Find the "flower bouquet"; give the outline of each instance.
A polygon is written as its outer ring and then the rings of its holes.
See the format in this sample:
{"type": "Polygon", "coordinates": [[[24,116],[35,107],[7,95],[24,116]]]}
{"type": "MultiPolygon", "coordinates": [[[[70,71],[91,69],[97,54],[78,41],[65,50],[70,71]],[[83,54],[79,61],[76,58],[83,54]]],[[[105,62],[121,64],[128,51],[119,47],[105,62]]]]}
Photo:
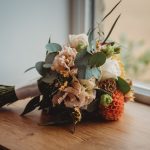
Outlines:
{"type": "MultiPolygon", "coordinates": [[[[41,77],[37,82],[20,87],[15,87],[3,85],[0,86],[0,107],[9,104],[18,100],[27,98],[28,97],[32,97],[21,115],[24,115],[32,111],[36,108],[41,109],[52,115],[54,119],[50,120],[47,124],[51,125],[55,124],[68,123],[72,123],[75,125],[82,120],[91,116],[99,118],[101,117],[107,120],[118,120],[122,115],[124,108],[124,104],[126,101],[133,100],[133,92],[131,88],[131,81],[128,79],[126,77],[123,65],[121,61],[120,56],[121,46],[117,43],[108,39],[112,31],[120,16],[119,15],[112,26],[110,31],[106,37],[98,31],[99,38],[93,38],[93,33],[96,28],[92,29],[91,28],[87,34],[69,35],[69,41],[67,45],[62,46],[57,43],[53,43],[50,38],[46,47],[46,56],[45,61],[36,62],[35,67],[30,68],[26,72],[33,68],[36,68],[41,77]]],[[[103,18],[102,23],[108,15],[117,7],[120,2],[118,2],[112,10],[103,18]]]]}

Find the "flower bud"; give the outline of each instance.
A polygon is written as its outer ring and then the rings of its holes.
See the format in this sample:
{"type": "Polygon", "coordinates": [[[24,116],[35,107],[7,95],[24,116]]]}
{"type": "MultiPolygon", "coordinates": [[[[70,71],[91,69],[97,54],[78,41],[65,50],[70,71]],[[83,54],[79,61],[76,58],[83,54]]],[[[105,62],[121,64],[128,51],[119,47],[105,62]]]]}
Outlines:
{"type": "Polygon", "coordinates": [[[104,106],[104,107],[108,107],[112,102],[112,97],[111,96],[107,94],[103,94],[102,96],[101,94],[100,103],[100,104],[104,106]]]}

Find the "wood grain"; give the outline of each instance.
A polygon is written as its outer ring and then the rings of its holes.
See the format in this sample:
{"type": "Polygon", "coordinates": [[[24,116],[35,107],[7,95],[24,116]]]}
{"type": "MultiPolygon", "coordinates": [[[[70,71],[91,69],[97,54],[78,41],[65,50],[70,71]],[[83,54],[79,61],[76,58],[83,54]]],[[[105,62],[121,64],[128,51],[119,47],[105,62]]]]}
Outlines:
{"type": "Polygon", "coordinates": [[[142,104],[136,103],[130,103],[126,104],[124,116],[118,121],[114,122],[106,122],[102,121],[98,122],[92,122],[80,123],[77,127],[75,134],[71,134],[70,131],[71,126],[67,125],[61,126],[39,126],[38,124],[40,120],[47,119],[46,115],[41,115],[41,111],[36,111],[27,115],[26,117],[19,116],[23,109],[25,105],[26,101],[21,101],[0,109],[0,145],[8,148],[12,150],[56,150],[54,149],[67,150],[65,149],[74,150],[78,149],[87,150],[135,150],[133,149],[140,150],[150,150],[150,107],[142,104]]]}

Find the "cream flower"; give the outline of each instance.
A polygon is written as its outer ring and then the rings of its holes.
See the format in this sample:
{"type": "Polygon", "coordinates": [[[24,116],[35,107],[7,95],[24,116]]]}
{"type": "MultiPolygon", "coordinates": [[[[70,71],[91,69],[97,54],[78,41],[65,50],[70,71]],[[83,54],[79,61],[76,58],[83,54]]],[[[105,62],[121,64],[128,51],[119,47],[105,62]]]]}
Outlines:
{"type": "Polygon", "coordinates": [[[112,60],[110,57],[109,60],[108,58],[103,66],[101,66],[102,76],[101,80],[104,80],[110,78],[115,78],[116,80],[117,76],[120,76],[121,74],[121,72],[119,64],[116,60],[112,60]]]}
{"type": "Polygon", "coordinates": [[[74,67],[74,61],[76,57],[77,52],[76,51],[74,48],[67,47],[63,47],[65,48],[61,51],[59,53],[54,59],[53,63],[51,67],[51,69],[56,71],[65,76],[73,75],[77,73],[77,69],[75,68],[74,67]]]}
{"type": "Polygon", "coordinates": [[[85,87],[87,91],[92,90],[96,87],[95,78],[92,78],[87,80],[85,79],[80,79],[80,83],[85,87]]]}
{"type": "Polygon", "coordinates": [[[69,35],[69,39],[70,45],[71,47],[76,49],[80,51],[81,50],[85,48],[89,45],[88,40],[88,36],[87,35],[83,33],[84,34],[74,35],[69,35]]]}
{"type": "Polygon", "coordinates": [[[62,103],[64,101],[65,106],[68,107],[72,108],[75,107],[80,107],[78,108],[84,107],[86,106],[94,100],[96,96],[96,94],[94,90],[87,91],[85,87],[80,84],[79,80],[78,80],[75,78],[71,85],[71,86],[65,88],[64,90],[57,92],[57,94],[53,96],[53,97],[52,101],[54,105],[62,103]]]}

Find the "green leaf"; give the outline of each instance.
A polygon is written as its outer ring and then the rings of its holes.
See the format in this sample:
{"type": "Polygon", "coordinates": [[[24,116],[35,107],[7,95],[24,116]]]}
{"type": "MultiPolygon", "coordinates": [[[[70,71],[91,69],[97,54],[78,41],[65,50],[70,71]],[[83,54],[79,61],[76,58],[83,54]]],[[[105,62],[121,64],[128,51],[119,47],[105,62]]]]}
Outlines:
{"type": "Polygon", "coordinates": [[[45,59],[45,63],[48,64],[52,64],[54,60],[54,59],[57,54],[56,52],[52,53],[48,53],[45,59]]]}
{"type": "Polygon", "coordinates": [[[85,77],[86,79],[90,79],[92,77],[96,77],[94,78],[99,79],[101,74],[100,70],[98,70],[100,69],[96,67],[90,68],[89,65],[86,69],[85,77]]]}
{"type": "Polygon", "coordinates": [[[43,66],[45,63],[42,61],[38,62],[35,64],[35,67],[38,73],[42,76],[44,76],[47,72],[47,68],[46,70],[43,66]]]}
{"type": "Polygon", "coordinates": [[[38,97],[35,97],[31,100],[29,102],[26,106],[22,114],[20,115],[23,116],[28,113],[32,111],[37,107],[39,106],[40,100],[40,96],[36,96],[38,97]]]}
{"type": "Polygon", "coordinates": [[[77,54],[75,61],[75,65],[78,69],[78,78],[83,79],[85,79],[86,66],[88,65],[88,60],[90,56],[89,52],[88,54],[86,50],[86,49],[78,53],[77,54]]]}
{"type": "Polygon", "coordinates": [[[77,54],[75,61],[75,64],[77,67],[82,65],[87,66],[88,64],[88,60],[90,56],[90,54],[86,52],[88,51],[86,49],[78,53],[77,54]],[[81,62],[81,60],[82,60],[82,61],[81,62]]]}
{"type": "Polygon", "coordinates": [[[89,44],[91,44],[91,43],[93,39],[93,34],[94,30],[92,30],[89,32],[88,39],[89,44]]]}
{"type": "Polygon", "coordinates": [[[81,79],[85,79],[86,67],[85,65],[79,65],[78,68],[78,78],[81,79]]]}
{"type": "Polygon", "coordinates": [[[56,78],[57,80],[57,73],[53,71],[50,71],[50,73],[46,75],[46,76],[42,78],[42,81],[46,83],[51,84],[53,83],[56,78]]]}
{"type": "Polygon", "coordinates": [[[45,64],[47,63],[43,64],[43,68],[48,69],[52,68],[51,67],[51,64],[45,64]]]}
{"type": "Polygon", "coordinates": [[[96,50],[96,40],[92,40],[88,47],[87,48],[87,52],[91,54],[96,50]]]}
{"type": "Polygon", "coordinates": [[[51,43],[51,37],[49,37],[48,43],[51,43]]]}
{"type": "Polygon", "coordinates": [[[118,78],[116,81],[117,85],[121,92],[123,92],[125,94],[130,91],[131,87],[130,86],[123,78],[119,77],[118,78]]]}
{"type": "Polygon", "coordinates": [[[91,56],[89,59],[89,64],[92,68],[94,66],[98,67],[104,64],[106,60],[106,56],[103,52],[99,52],[97,53],[96,53],[92,55],[91,56]]]}
{"type": "Polygon", "coordinates": [[[60,45],[56,43],[48,43],[46,46],[46,48],[49,54],[50,53],[57,52],[61,50],[62,49],[61,45],[60,45]]]}
{"type": "Polygon", "coordinates": [[[87,48],[87,52],[90,54],[92,54],[92,47],[89,45],[87,48]]]}
{"type": "Polygon", "coordinates": [[[25,73],[35,68],[35,66],[33,67],[31,67],[24,71],[24,73],[25,73]]]}
{"type": "Polygon", "coordinates": [[[79,51],[76,56],[76,60],[74,61],[77,61],[84,57],[85,55],[86,57],[87,50],[85,49],[80,51],[79,51]]]}

